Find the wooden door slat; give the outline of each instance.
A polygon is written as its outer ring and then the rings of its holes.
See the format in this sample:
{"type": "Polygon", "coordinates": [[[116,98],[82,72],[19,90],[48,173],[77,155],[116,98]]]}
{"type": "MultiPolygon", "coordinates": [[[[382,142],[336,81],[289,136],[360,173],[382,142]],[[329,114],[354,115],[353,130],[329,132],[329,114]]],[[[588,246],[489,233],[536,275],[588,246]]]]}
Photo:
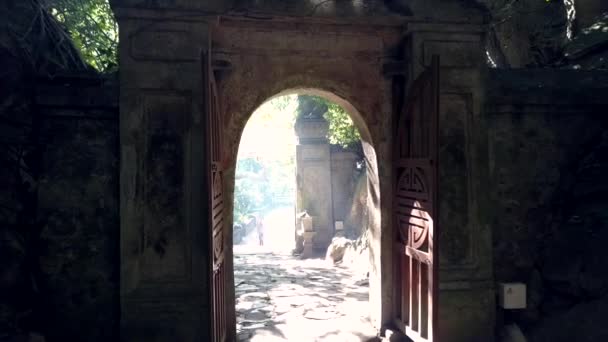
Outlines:
{"type": "Polygon", "coordinates": [[[431,342],[436,335],[437,303],[437,241],[433,238],[437,237],[437,181],[439,90],[439,61],[437,56],[433,56],[431,65],[410,86],[406,99],[407,103],[403,114],[399,119],[397,134],[395,141],[395,197],[393,215],[395,223],[395,241],[394,245],[396,262],[401,267],[395,277],[395,287],[399,289],[402,297],[399,301],[396,320],[404,333],[415,342],[431,342]]]}
{"type": "Polygon", "coordinates": [[[222,160],[222,135],[219,99],[211,63],[211,45],[209,44],[208,50],[203,52],[202,57],[203,87],[203,97],[205,112],[205,136],[206,142],[209,174],[207,176],[209,193],[208,194],[209,215],[208,230],[211,245],[210,249],[211,289],[212,326],[211,337],[213,342],[225,342],[227,337],[227,312],[225,296],[226,286],[225,245],[225,223],[224,219],[225,211],[222,160]]]}

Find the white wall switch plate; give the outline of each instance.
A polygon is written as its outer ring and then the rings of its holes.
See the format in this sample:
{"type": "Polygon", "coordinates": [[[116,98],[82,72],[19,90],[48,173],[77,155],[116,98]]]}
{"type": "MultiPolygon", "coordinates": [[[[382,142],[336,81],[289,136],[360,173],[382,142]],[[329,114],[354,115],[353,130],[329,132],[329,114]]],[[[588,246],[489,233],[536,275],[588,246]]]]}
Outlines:
{"type": "Polygon", "coordinates": [[[499,306],[505,309],[522,309],[526,308],[526,285],[522,283],[499,283],[498,290],[498,302],[499,306]]]}

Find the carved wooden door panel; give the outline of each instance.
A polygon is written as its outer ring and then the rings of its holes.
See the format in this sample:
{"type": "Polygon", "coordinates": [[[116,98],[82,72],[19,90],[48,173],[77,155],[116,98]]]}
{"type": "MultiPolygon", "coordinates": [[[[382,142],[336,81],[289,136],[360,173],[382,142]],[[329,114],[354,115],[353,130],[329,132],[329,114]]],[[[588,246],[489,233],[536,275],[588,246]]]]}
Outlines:
{"type": "Polygon", "coordinates": [[[395,163],[396,167],[394,217],[396,228],[395,246],[396,254],[396,288],[401,299],[397,306],[396,324],[412,341],[433,341],[435,334],[437,311],[438,261],[437,238],[437,184],[439,89],[439,56],[433,56],[431,64],[411,85],[406,98],[405,110],[400,117],[395,146],[395,163]]]}
{"type": "Polygon", "coordinates": [[[211,61],[211,47],[203,55],[203,67],[205,96],[206,114],[206,133],[207,153],[209,165],[208,172],[208,193],[210,240],[210,255],[212,275],[211,279],[212,307],[212,336],[213,342],[222,342],[226,340],[227,332],[227,318],[225,293],[226,289],[225,243],[223,181],[222,146],[221,122],[218,97],[216,84],[211,61]]]}

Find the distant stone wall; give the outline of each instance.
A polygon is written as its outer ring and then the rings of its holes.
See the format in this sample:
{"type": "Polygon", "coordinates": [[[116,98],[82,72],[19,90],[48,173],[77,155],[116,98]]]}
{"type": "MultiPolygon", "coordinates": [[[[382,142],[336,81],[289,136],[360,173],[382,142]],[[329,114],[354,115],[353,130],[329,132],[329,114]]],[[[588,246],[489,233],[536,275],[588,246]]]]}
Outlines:
{"type": "MultiPolygon", "coordinates": [[[[314,244],[314,249],[325,252],[336,232],[335,222],[342,221],[345,225],[354,202],[358,175],[361,172],[356,169],[356,163],[361,157],[353,150],[330,144],[326,138],[329,123],[324,118],[312,119],[301,119],[296,120],[296,131],[299,142],[296,148],[297,166],[297,212],[307,211],[309,215],[313,216],[313,227],[315,231],[314,244]]],[[[343,227],[351,232],[360,230],[364,222],[357,222],[357,227],[343,227]]],[[[347,223],[352,224],[352,219],[347,223]]],[[[349,236],[354,238],[359,236],[349,236]]]]}
{"type": "Polygon", "coordinates": [[[369,204],[371,201],[369,197],[368,184],[368,175],[366,170],[363,170],[356,178],[354,183],[353,196],[344,222],[345,228],[345,236],[352,238],[357,238],[363,236],[368,229],[369,215],[370,215],[369,208],[369,204]]]}
{"type": "MultiPolygon", "coordinates": [[[[608,73],[546,70],[527,70],[523,71],[492,71],[488,79],[487,104],[491,188],[495,206],[492,214],[494,273],[497,282],[525,282],[528,290],[528,309],[505,315],[499,309],[499,317],[518,323],[534,341],[563,341],[580,340],[579,329],[585,321],[596,322],[607,314],[606,309],[591,311],[586,315],[573,315],[580,307],[601,299],[605,301],[608,290],[608,277],[604,270],[608,268],[608,255],[605,251],[608,240],[608,158],[608,118],[606,114],[608,107],[608,73]]],[[[605,340],[607,331],[600,324],[585,323],[586,341],[605,340]]]]}
{"type": "Polygon", "coordinates": [[[358,169],[356,164],[360,157],[355,151],[341,148],[341,147],[332,145],[331,156],[332,191],[333,211],[334,222],[339,221],[343,221],[344,232],[348,238],[357,238],[363,226],[367,223],[363,221],[363,217],[359,217],[360,221],[353,220],[352,215],[352,210],[356,205],[359,200],[358,195],[366,197],[368,188],[358,189],[358,185],[361,177],[365,177],[364,169],[358,169]],[[364,190],[365,194],[358,194],[356,190],[364,190]]]}
{"type": "Polygon", "coordinates": [[[320,116],[315,118],[297,118],[295,125],[296,134],[298,138],[298,145],[296,145],[296,178],[297,182],[296,193],[297,200],[296,208],[297,212],[307,211],[309,215],[313,217],[312,223],[314,232],[313,243],[313,249],[324,252],[329,245],[334,233],[332,203],[332,179],[330,146],[326,138],[329,123],[320,116]]]}

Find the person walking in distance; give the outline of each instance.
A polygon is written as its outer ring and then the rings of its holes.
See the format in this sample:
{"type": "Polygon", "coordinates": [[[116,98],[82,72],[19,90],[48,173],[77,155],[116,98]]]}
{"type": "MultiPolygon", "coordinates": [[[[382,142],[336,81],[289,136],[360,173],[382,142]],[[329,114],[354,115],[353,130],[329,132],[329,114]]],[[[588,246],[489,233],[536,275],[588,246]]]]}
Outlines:
{"type": "Polygon", "coordinates": [[[259,243],[260,247],[264,245],[264,225],[262,217],[260,214],[256,215],[256,227],[259,243]]]}

